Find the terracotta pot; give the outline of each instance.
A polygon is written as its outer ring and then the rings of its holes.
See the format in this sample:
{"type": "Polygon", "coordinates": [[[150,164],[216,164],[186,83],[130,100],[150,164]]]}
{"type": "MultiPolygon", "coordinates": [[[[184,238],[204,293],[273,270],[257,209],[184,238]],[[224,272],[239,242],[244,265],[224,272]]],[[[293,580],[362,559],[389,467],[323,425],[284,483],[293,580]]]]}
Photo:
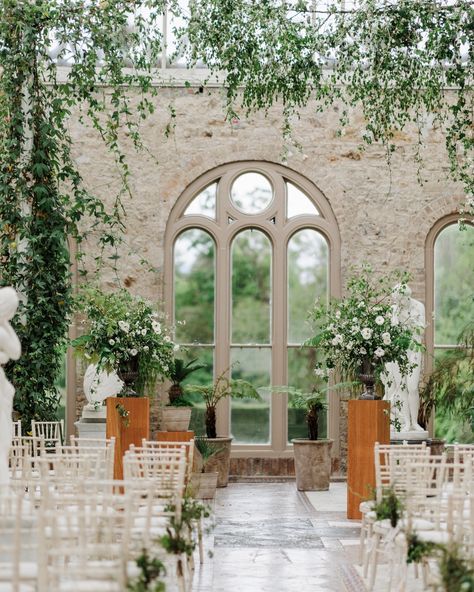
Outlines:
{"type": "Polygon", "coordinates": [[[300,439],[292,439],[294,451],[296,479],[297,490],[302,491],[321,491],[329,489],[331,470],[331,451],[333,440],[325,439],[318,440],[300,439]]]}
{"type": "Polygon", "coordinates": [[[145,438],[148,440],[150,436],[150,410],[149,406],[150,400],[146,397],[110,397],[106,399],[107,418],[106,419],[106,438],[115,437],[115,451],[114,474],[114,479],[123,479],[123,454],[129,449],[130,443],[138,447],[142,446],[142,439],[145,438]],[[117,407],[121,405],[128,414],[126,418],[121,416],[117,407]]]}
{"type": "Polygon", "coordinates": [[[192,407],[182,407],[166,406],[162,408],[161,423],[161,431],[188,431],[189,425],[191,418],[192,407]]]}
{"type": "Polygon", "coordinates": [[[191,478],[190,487],[191,491],[196,499],[214,499],[217,487],[218,473],[216,472],[209,473],[193,473],[191,478]]]}
{"type": "Polygon", "coordinates": [[[226,487],[228,484],[230,465],[230,455],[232,438],[228,437],[219,437],[215,438],[206,438],[211,443],[213,443],[216,448],[221,450],[207,462],[205,469],[205,473],[211,473],[217,471],[218,475],[217,483],[217,487],[226,487]]]}

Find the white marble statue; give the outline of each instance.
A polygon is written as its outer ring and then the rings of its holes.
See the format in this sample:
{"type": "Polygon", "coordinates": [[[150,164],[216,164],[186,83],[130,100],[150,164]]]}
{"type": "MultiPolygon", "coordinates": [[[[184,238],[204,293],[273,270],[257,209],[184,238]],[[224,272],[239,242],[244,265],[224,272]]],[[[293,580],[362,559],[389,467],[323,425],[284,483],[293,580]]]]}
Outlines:
{"type": "Polygon", "coordinates": [[[108,397],[113,397],[120,393],[123,387],[123,381],[119,378],[115,372],[108,373],[104,371],[98,372],[95,363],[87,367],[84,377],[83,385],[84,387],[84,393],[88,401],[87,409],[91,410],[95,410],[102,405],[103,401],[108,397]]]}
{"type": "MultiPolygon", "coordinates": [[[[385,371],[381,378],[385,388],[385,394],[384,399],[390,401],[392,419],[398,420],[401,430],[397,433],[392,427],[392,438],[395,436],[402,439],[425,438],[429,434],[418,424],[419,398],[419,385],[421,377],[423,356],[421,351],[408,350],[408,360],[414,367],[410,374],[402,377],[398,363],[390,362],[385,365],[385,371]]],[[[415,331],[415,339],[422,343],[425,326],[425,312],[424,305],[411,297],[411,289],[405,285],[396,285],[392,293],[392,323],[405,325],[415,331]]]]}
{"type": "Polygon", "coordinates": [[[12,436],[12,415],[13,399],[15,390],[12,384],[8,380],[5,374],[2,366],[12,359],[17,360],[21,354],[21,345],[19,340],[9,321],[14,317],[19,301],[16,291],[10,287],[0,288],[0,486],[7,484],[9,480],[8,459],[12,436]]]}

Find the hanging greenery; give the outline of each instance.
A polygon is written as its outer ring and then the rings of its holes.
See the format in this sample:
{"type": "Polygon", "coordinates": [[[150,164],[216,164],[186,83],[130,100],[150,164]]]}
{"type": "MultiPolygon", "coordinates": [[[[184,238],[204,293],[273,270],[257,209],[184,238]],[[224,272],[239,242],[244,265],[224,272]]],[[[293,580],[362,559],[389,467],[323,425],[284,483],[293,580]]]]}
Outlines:
{"type": "Polygon", "coordinates": [[[186,29],[181,32],[187,43],[189,64],[201,61],[224,82],[228,118],[236,118],[239,106],[247,113],[281,103],[285,117],[285,133],[291,134],[291,117],[298,114],[303,106],[311,105],[319,112],[339,100],[341,104],[341,133],[348,122],[351,106],[361,109],[365,119],[365,129],[361,130],[361,143],[381,142],[386,146],[388,159],[395,148],[394,140],[397,131],[410,127],[418,137],[417,161],[421,162],[421,150],[427,125],[443,130],[453,179],[463,182],[466,194],[465,213],[474,215],[473,128],[474,5],[471,0],[457,0],[453,3],[442,0],[332,0],[328,8],[318,9],[323,3],[307,0],[192,0],[186,29]]]}
{"type": "Polygon", "coordinates": [[[151,101],[153,72],[159,60],[162,44],[159,24],[165,1],[127,0],[105,0],[97,3],[73,0],[3,0],[0,8],[0,216],[1,285],[14,285],[20,293],[22,300],[15,328],[21,340],[23,352],[21,359],[9,369],[16,389],[15,407],[28,427],[31,419],[54,419],[59,397],[53,385],[63,363],[64,348],[72,305],[69,239],[75,241],[81,254],[81,245],[91,232],[98,236],[97,264],[104,255],[104,249],[117,246],[124,223],[122,197],[128,186],[129,171],[121,149],[119,131],[122,127],[137,148],[141,147],[139,124],[155,108],[151,101]],[[122,188],[109,211],[101,201],[86,190],[72,154],[72,143],[68,122],[73,112],[83,122],[93,126],[114,156],[122,179],[122,188]],[[67,58],[70,62],[69,68],[61,70],[64,77],[58,76],[58,63],[67,58]],[[58,48],[55,55],[50,52],[53,45],[58,48]],[[133,17],[134,28],[128,27],[133,17]]]}

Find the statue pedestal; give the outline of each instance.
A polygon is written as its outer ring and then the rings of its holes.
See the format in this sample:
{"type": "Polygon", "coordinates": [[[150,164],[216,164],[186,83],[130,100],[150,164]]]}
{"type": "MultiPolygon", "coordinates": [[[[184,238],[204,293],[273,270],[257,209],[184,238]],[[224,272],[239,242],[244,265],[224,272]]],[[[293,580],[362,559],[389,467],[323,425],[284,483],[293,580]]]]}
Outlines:
{"type": "Polygon", "coordinates": [[[347,518],[352,519],[361,519],[359,508],[361,502],[372,498],[375,487],[375,475],[374,446],[375,442],[388,445],[390,436],[390,425],[389,421],[390,405],[387,401],[377,400],[350,400],[348,404],[348,462],[347,485],[347,518]]]}
{"type": "Polygon", "coordinates": [[[86,406],[83,410],[81,419],[74,424],[76,428],[79,438],[105,439],[106,435],[106,409],[104,405],[96,409],[86,406]]]}
{"type": "Polygon", "coordinates": [[[401,442],[406,441],[413,444],[418,443],[429,440],[429,432],[425,430],[421,431],[413,430],[411,431],[399,431],[401,432],[393,431],[390,432],[390,442],[396,444],[401,442]]]}

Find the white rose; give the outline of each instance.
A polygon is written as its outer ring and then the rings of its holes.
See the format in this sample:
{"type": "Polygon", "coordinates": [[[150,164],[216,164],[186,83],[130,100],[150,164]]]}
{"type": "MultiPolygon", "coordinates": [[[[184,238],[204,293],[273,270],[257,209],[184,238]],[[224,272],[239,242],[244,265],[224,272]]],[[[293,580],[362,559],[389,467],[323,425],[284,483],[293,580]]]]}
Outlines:
{"type": "Polygon", "coordinates": [[[147,352],[149,351],[149,346],[145,345],[143,348],[144,351],[147,352]]]}
{"type": "Polygon", "coordinates": [[[138,351],[134,348],[132,348],[129,352],[131,356],[136,356],[138,353],[138,351]]]}
{"type": "Polygon", "coordinates": [[[383,342],[384,345],[390,345],[391,343],[391,337],[389,333],[387,332],[386,332],[381,335],[383,342]]]}
{"type": "Polygon", "coordinates": [[[153,331],[157,334],[160,334],[161,332],[161,325],[159,322],[155,321],[153,321],[152,324],[153,331]]]}
{"type": "Polygon", "coordinates": [[[362,347],[359,349],[359,353],[363,355],[367,354],[367,350],[363,347],[362,347]]]}
{"type": "Polygon", "coordinates": [[[111,338],[110,340],[109,338],[109,343],[110,345],[114,345],[115,344],[115,340],[111,338]]]}
{"type": "Polygon", "coordinates": [[[165,340],[163,341],[167,343],[171,342],[171,338],[169,336],[165,336],[163,340],[165,340]]]}
{"type": "Polygon", "coordinates": [[[352,349],[354,345],[355,344],[351,341],[346,344],[346,349],[348,350],[352,350],[352,349]]]}
{"type": "Polygon", "coordinates": [[[325,371],[321,368],[317,368],[314,370],[314,374],[317,376],[325,376],[325,371]]]}
{"type": "Polygon", "coordinates": [[[147,334],[147,329],[145,328],[141,330],[141,335],[144,336],[147,334]]]}
{"type": "Polygon", "coordinates": [[[339,334],[338,334],[331,340],[332,345],[336,346],[342,343],[343,341],[343,336],[339,334]]]}
{"type": "Polygon", "coordinates": [[[380,315],[375,318],[375,323],[378,325],[383,325],[385,321],[384,317],[380,315]]]}
{"type": "Polygon", "coordinates": [[[179,344],[175,344],[173,350],[175,352],[179,351],[180,347],[179,344]]]}
{"type": "Polygon", "coordinates": [[[118,324],[120,329],[126,333],[128,333],[130,329],[130,325],[128,322],[124,321],[119,321],[118,324]]]}
{"type": "Polygon", "coordinates": [[[341,315],[341,313],[338,309],[335,314],[335,317],[338,319],[340,319],[341,315]]]}
{"type": "Polygon", "coordinates": [[[375,351],[374,354],[378,357],[380,357],[384,356],[385,352],[382,348],[378,347],[375,351]]]}
{"type": "Polygon", "coordinates": [[[357,324],[359,319],[357,317],[353,317],[352,320],[353,323],[356,324],[357,324]]]}
{"type": "Polygon", "coordinates": [[[351,332],[354,333],[355,333],[359,332],[360,328],[360,326],[358,325],[353,325],[351,328],[351,332]]]}
{"type": "Polygon", "coordinates": [[[365,304],[362,300],[358,305],[359,308],[363,308],[365,305],[365,304]]]}
{"type": "Polygon", "coordinates": [[[370,328],[366,328],[368,327],[361,329],[361,334],[363,338],[367,340],[371,338],[373,333],[373,330],[370,328]]]}

